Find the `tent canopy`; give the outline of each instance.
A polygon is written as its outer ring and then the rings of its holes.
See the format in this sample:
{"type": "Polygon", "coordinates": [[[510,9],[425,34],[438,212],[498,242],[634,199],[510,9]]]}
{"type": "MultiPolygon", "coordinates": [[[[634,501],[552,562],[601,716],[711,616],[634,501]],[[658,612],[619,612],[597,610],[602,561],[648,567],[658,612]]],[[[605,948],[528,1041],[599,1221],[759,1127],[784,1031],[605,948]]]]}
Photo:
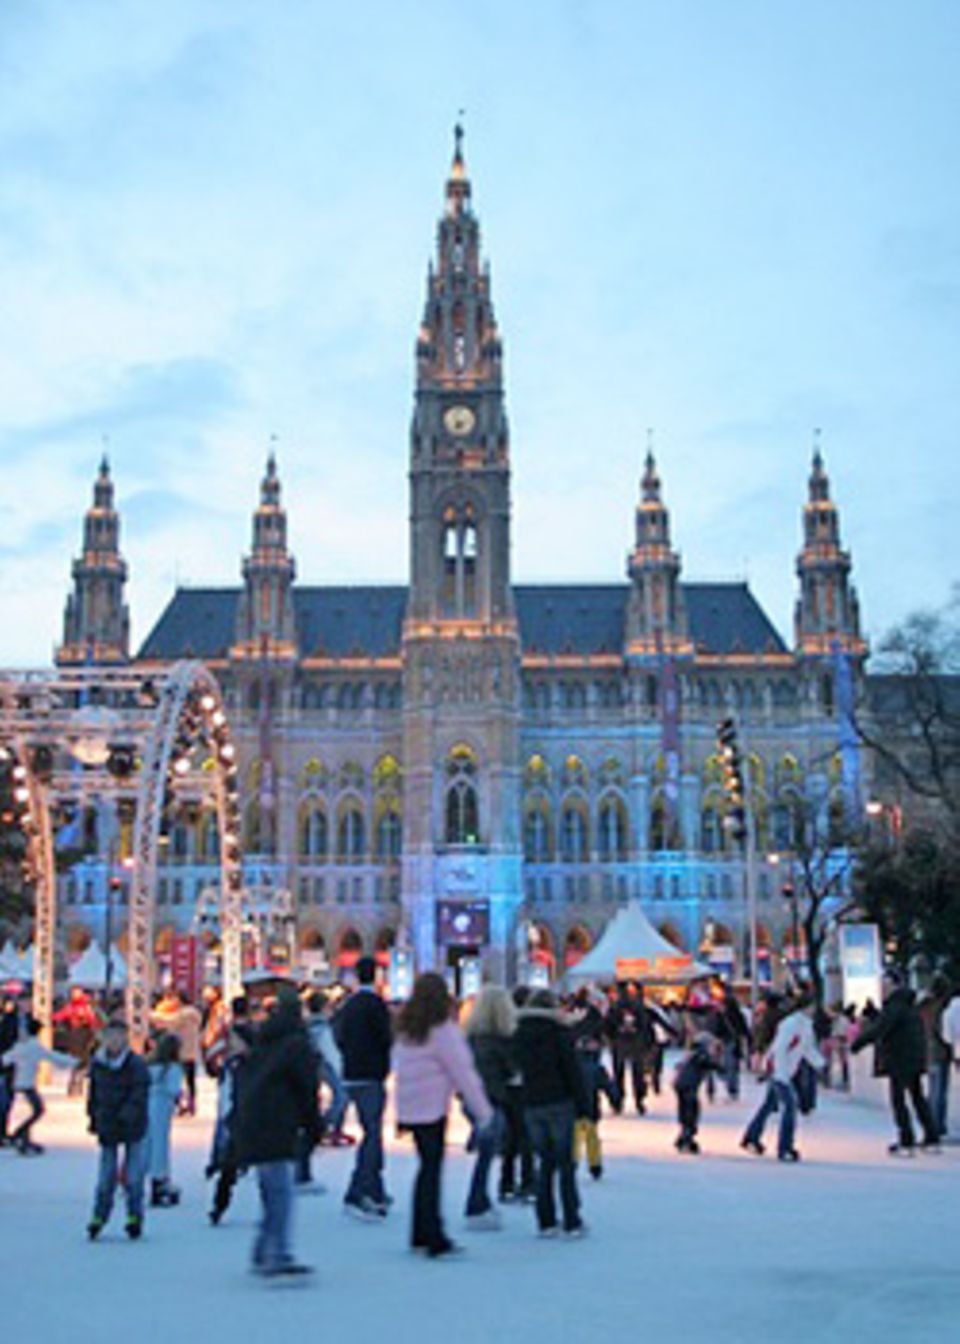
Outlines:
{"type": "Polygon", "coordinates": [[[633,900],[620,909],[592,950],[566,972],[568,981],[632,979],[654,983],[682,983],[712,974],[710,968],[694,961],[692,956],[681,951],[653,927],[638,901],[633,900]]]}
{"type": "MultiPolygon", "coordinates": [[[[69,980],[71,986],[79,986],[85,988],[99,988],[106,984],[106,957],[97,944],[93,941],[70,969],[69,980]]],[[[125,959],[115,947],[112,952],[111,983],[114,988],[126,984],[127,973],[125,959]]]]}

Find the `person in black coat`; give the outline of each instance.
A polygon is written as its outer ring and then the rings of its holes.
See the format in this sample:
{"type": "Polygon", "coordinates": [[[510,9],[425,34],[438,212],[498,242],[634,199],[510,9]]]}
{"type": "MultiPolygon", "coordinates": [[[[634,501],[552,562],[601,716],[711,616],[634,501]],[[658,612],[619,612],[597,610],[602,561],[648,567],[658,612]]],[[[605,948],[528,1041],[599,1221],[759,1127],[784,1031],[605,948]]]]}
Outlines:
{"type": "Polygon", "coordinates": [[[926,1046],[923,1022],[915,1003],[913,990],[891,977],[888,982],[890,991],[878,1016],[864,1027],[851,1048],[856,1053],[872,1043],[875,1047],[875,1074],[889,1077],[891,1103],[899,1139],[889,1147],[892,1155],[913,1155],[915,1143],[914,1131],[905,1098],[909,1095],[924,1135],[923,1146],[928,1151],[938,1151],[938,1136],[934,1119],[923,1091],[922,1078],[926,1063],[926,1046]]]}
{"type": "Polygon", "coordinates": [[[655,1047],[656,1038],[652,1016],[645,1004],[643,986],[630,982],[620,986],[617,998],[607,1013],[606,1022],[607,1033],[611,1041],[615,1079],[620,1094],[625,1097],[626,1070],[629,1063],[636,1109],[639,1114],[644,1114],[646,1090],[645,1072],[655,1047]]]}
{"type": "Polygon", "coordinates": [[[536,1183],[536,1211],[541,1236],[558,1235],[554,1180],[558,1178],[564,1230],[569,1237],[583,1236],[585,1228],[581,1218],[573,1152],[575,1120],[590,1118],[590,1103],[570,1031],[560,1020],[555,997],[550,991],[541,989],[532,994],[528,1006],[521,1010],[514,1040],[515,1051],[523,1080],[524,1114],[537,1162],[536,1183]]]}
{"type": "Polygon", "coordinates": [[[318,1076],[315,1057],[303,1022],[299,1001],[294,993],[282,994],[258,1033],[244,1069],[237,1075],[236,1120],[235,1134],[238,1165],[256,1166],[261,1200],[261,1219],[253,1248],[252,1268],[266,1275],[306,1274],[310,1270],[295,1260],[291,1247],[294,1163],[301,1133],[311,1149],[319,1139],[318,1076]]]}
{"type": "Polygon", "coordinates": [[[145,1062],[130,1049],[125,1021],[114,1017],[104,1029],[102,1046],[93,1057],[90,1069],[87,1108],[89,1128],[99,1141],[100,1156],[93,1214],[87,1228],[91,1240],[97,1238],[110,1217],[119,1167],[119,1149],[123,1147],[124,1187],[127,1211],[125,1229],[130,1239],[138,1239],[142,1231],[147,1148],[149,1073],[145,1062]]]}
{"type": "Polygon", "coordinates": [[[344,1201],[345,1210],[361,1219],[376,1220],[387,1215],[389,1203],[383,1180],[384,1161],[382,1131],[386,1094],[385,1082],[389,1073],[392,1033],[389,1010],[375,988],[376,964],[372,957],[361,957],[355,967],[359,987],[346,1001],[333,1020],[333,1033],[343,1061],[343,1079],[350,1101],[355,1105],[364,1135],[357,1149],[355,1163],[344,1201]]]}

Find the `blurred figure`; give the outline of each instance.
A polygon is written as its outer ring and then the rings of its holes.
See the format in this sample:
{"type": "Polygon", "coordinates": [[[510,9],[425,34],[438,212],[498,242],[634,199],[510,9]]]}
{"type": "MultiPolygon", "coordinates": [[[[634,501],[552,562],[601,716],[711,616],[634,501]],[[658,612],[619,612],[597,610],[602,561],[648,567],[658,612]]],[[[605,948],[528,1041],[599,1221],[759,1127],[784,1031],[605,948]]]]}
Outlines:
{"type": "Polygon", "coordinates": [[[183,1088],[183,1072],[179,1062],[180,1043],[177,1037],[167,1032],[157,1039],[147,1065],[150,1082],[148,1098],[148,1170],[151,1191],[150,1198],[151,1207],[169,1207],[179,1203],[181,1193],[170,1182],[170,1136],[173,1117],[183,1088]]]}
{"type": "Polygon", "coordinates": [[[718,1041],[711,1033],[704,1031],[697,1034],[684,1058],[678,1066],[674,1081],[680,1130],[675,1146],[679,1152],[693,1155],[701,1152],[697,1139],[700,1114],[699,1091],[703,1082],[711,1072],[726,1066],[725,1043],[718,1041]]]}
{"type": "Polygon", "coordinates": [[[262,1212],[252,1252],[252,1271],[266,1276],[303,1276],[313,1271],[295,1259],[291,1242],[295,1160],[301,1130],[312,1147],[319,1137],[317,1101],[317,1072],[296,994],[281,992],[272,1011],[258,1032],[244,1070],[238,1075],[236,1134],[238,1164],[256,1166],[262,1212]]]}
{"type": "MultiPolygon", "coordinates": [[[[515,1200],[532,1201],[535,1196],[534,1164],[529,1134],[525,1123],[523,1103],[523,1081],[519,1066],[515,1066],[506,1088],[504,1102],[505,1128],[499,1185],[499,1201],[505,1203],[515,1200]],[[519,1185],[517,1182],[519,1166],[519,1185]]],[[[511,995],[515,1009],[519,1011],[529,999],[530,991],[524,984],[514,987],[511,995]]]]}
{"type": "Polygon", "coordinates": [[[90,1131],[96,1135],[100,1146],[100,1158],[93,1213],[87,1229],[91,1241],[97,1238],[110,1217],[118,1175],[121,1147],[123,1151],[123,1182],[127,1212],[125,1230],[130,1239],[139,1239],[142,1233],[144,1184],[147,1154],[149,1076],[146,1063],[130,1049],[125,1019],[115,1017],[109,1020],[102,1034],[103,1043],[91,1061],[87,1106],[90,1131]]]}
{"type": "Polygon", "coordinates": [[[747,1128],[741,1141],[741,1147],[758,1155],[764,1152],[762,1137],[767,1118],[776,1111],[780,1113],[778,1144],[778,1159],[784,1162],[798,1162],[801,1156],[795,1145],[797,1102],[793,1081],[802,1060],[814,1068],[822,1068],[824,1061],[815,1042],[811,1015],[813,1010],[813,1003],[798,1004],[788,999],[783,1004],[781,1017],[776,1026],[766,1062],[770,1072],[767,1094],[747,1128]]]}
{"type": "Polygon", "coordinates": [[[399,1012],[393,1058],[396,1081],[396,1104],[398,1127],[412,1132],[419,1161],[414,1187],[411,1247],[433,1258],[448,1256],[461,1249],[446,1235],[441,1215],[441,1177],[449,1103],[454,1091],[460,1094],[465,1110],[477,1129],[479,1145],[486,1144],[494,1114],[462,1031],[452,1019],[453,1005],[443,977],[429,971],[418,976],[410,999],[399,1012]]]}
{"type": "Polygon", "coordinates": [[[19,1094],[30,1108],[30,1115],[18,1125],[9,1136],[8,1142],[22,1155],[40,1155],[44,1149],[32,1141],[32,1128],[44,1113],[44,1105],[37,1087],[38,1072],[41,1062],[48,1062],[63,1068],[72,1068],[75,1062],[72,1055],[47,1049],[39,1039],[41,1023],[31,1016],[26,1022],[26,1034],[8,1049],[1,1060],[4,1066],[12,1069],[14,1095],[19,1094]]]}
{"type": "Polygon", "coordinates": [[[644,1114],[646,1090],[645,1072],[655,1044],[652,1017],[645,1004],[643,987],[632,981],[620,986],[617,997],[607,1014],[606,1029],[612,1043],[614,1071],[618,1092],[625,1098],[626,1073],[629,1066],[637,1114],[644,1114]]]}
{"type": "Polygon", "coordinates": [[[548,989],[536,990],[519,1014],[516,1036],[516,1051],[523,1079],[525,1117],[537,1163],[536,1212],[540,1236],[551,1237],[559,1234],[554,1185],[558,1183],[564,1233],[570,1238],[582,1237],[586,1231],[580,1212],[573,1147],[575,1121],[590,1118],[591,1108],[569,1029],[561,1022],[556,999],[548,989]]]}
{"type": "Polygon", "coordinates": [[[871,1044],[875,1045],[874,1075],[888,1077],[891,1104],[898,1134],[897,1140],[887,1149],[892,1156],[912,1157],[915,1149],[915,1135],[906,1101],[908,1095],[923,1133],[922,1147],[929,1152],[939,1152],[939,1137],[936,1124],[923,1091],[922,1079],[926,1063],[926,1042],[922,1018],[916,1006],[914,993],[897,975],[885,976],[886,1000],[877,1017],[864,1025],[852,1047],[854,1054],[871,1044]]]}
{"type": "Polygon", "coordinates": [[[474,1126],[476,1156],[465,1211],[466,1225],[474,1230],[496,1230],[501,1226],[500,1216],[492,1203],[488,1189],[490,1169],[505,1132],[508,1089],[517,1069],[513,1040],[516,1024],[516,1012],[511,995],[501,986],[485,985],[475,1000],[466,1022],[466,1035],[480,1079],[493,1109],[492,1123],[485,1129],[474,1126]]]}
{"type": "Polygon", "coordinates": [[[71,990],[67,1003],[53,1014],[52,1022],[64,1030],[66,1051],[74,1057],[74,1065],[68,1087],[69,1095],[78,1095],[82,1090],[83,1083],[103,1020],[90,995],[82,987],[74,986],[71,990]]]}
{"type": "Polygon", "coordinates": [[[150,1016],[151,1023],[158,1031],[171,1033],[178,1038],[180,1047],[179,1061],[182,1068],[186,1087],[186,1099],[181,1108],[184,1113],[191,1115],[196,1114],[196,1084],[197,1066],[200,1056],[200,1044],[202,1020],[200,1012],[192,1003],[184,1003],[177,991],[171,990],[164,994],[150,1016]]]}
{"type": "Polygon", "coordinates": [[[307,1028],[318,1062],[320,1082],[330,1093],[329,1106],[322,1114],[323,1128],[321,1143],[331,1146],[351,1146],[354,1140],[343,1132],[343,1125],[349,1100],[342,1076],[342,1060],[334,1035],[331,1019],[331,1004],[327,995],[321,991],[314,991],[307,999],[307,1028]]]}
{"type": "Polygon", "coordinates": [[[946,1138],[948,1099],[952,1049],[944,1034],[944,1014],[950,999],[950,986],[945,976],[939,972],[934,975],[929,989],[918,1002],[918,1009],[924,1026],[929,1103],[938,1138],[946,1138]]]}
{"type": "Polygon", "coordinates": [[[602,1149],[599,1131],[600,1111],[600,1093],[606,1095],[613,1109],[618,1112],[622,1109],[623,1099],[602,1061],[605,1031],[603,1014],[590,997],[589,990],[585,987],[577,991],[566,1019],[572,1031],[574,1046],[589,1104],[589,1116],[576,1119],[574,1133],[574,1160],[576,1164],[585,1155],[591,1177],[597,1181],[603,1174],[602,1149]]]}
{"type": "Polygon", "coordinates": [[[217,1112],[211,1153],[205,1173],[208,1178],[217,1175],[212,1205],[208,1216],[212,1225],[218,1225],[229,1206],[234,1188],[243,1168],[239,1160],[236,1128],[239,1075],[245,1064],[254,1039],[254,1030],[242,1016],[227,1027],[226,1050],[218,1078],[217,1112]]]}
{"type": "Polygon", "coordinates": [[[727,983],[723,985],[722,999],[717,1009],[715,1034],[721,1046],[722,1066],[719,1070],[724,1081],[729,1099],[735,1100],[739,1097],[741,1061],[749,1058],[751,1043],[751,1034],[745,1017],[731,985],[727,983]]]}

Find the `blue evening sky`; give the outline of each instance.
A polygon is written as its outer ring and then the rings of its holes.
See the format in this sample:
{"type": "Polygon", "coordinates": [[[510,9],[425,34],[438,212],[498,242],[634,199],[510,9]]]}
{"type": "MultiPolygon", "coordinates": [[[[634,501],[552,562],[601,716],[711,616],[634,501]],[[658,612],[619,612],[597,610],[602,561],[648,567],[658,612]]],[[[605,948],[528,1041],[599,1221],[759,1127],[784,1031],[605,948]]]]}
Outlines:
{"type": "Polygon", "coordinates": [[[875,635],[917,605],[942,603],[958,573],[960,391],[960,3],[954,0],[486,0],[472,4],[435,0],[4,0],[0,7],[0,559],[0,664],[45,663],[61,629],[61,612],[103,434],[107,435],[123,516],[135,641],[145,636],[176,583],[236,584],[270,434],[275,433],[300,578],[308,583],[403,580],[407,561],[407,457],[414,342],[457,108],[466,108],[466,148],[504,342],[514,470],[514,574],[517,579],[617,580],[623,575],[647,427],[651,427],[686,578],[747,577],[782,633],[790,637],[795,561],[813,427],[819,427],[869,632],[875,635]]]}

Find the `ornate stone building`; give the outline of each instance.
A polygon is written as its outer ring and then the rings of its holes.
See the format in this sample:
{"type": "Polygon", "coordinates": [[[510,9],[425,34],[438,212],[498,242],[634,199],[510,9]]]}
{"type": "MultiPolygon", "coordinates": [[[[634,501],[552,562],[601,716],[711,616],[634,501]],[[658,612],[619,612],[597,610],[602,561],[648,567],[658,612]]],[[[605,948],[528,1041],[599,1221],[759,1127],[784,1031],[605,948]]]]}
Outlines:
{"type": "MultiPolygon", "coordinates": [[[[728,804],[715,740],[718,720],[735,715],[747,763],[758,854],[760,935],[765,958],[781,955],[790,939],[791,910],[782,896],[794,843],[795,799],[803,797],[826,818],[858,803],[858,761],[844,730],[844,712],[866,652],[836,509],[819,449],[814,453],[798,563],[799,591],[792,647],[781,638],[745,583],[684,583],[656,461],[647,453],[624,580],[591,585],[518,585],[510,572],[510,436],[504,401],[501,344],[459,130],[416,349],[416,384],[410,440],[410,587],[296,586],[276,461],[269,458],[239,589],[178,589],[135,657],[146,666],[192,656],[207,662],[225,687],[241,752],[247,879],[253,887],[292,892],[302,946],[324,948],[331,961],[408,940],[421,967],[475,954],[509,975],[530,950],[559,969],[591,946],[621,902],[637,899],[678,946],[742,966],[745,921],[742,858],[723,823],[728,804]]],[[[60,663],[128,659],[123,563],[107,463],[102,464],[67,609],[60,663]]],[[[161,928],[189,928],[200,894],[216,881],[213,819],[189,807],[173,814],[158,897],[161,928]]],[[[68,921],[93,923],[102,897],[91,862],[64,879],[68,921]]]]}

